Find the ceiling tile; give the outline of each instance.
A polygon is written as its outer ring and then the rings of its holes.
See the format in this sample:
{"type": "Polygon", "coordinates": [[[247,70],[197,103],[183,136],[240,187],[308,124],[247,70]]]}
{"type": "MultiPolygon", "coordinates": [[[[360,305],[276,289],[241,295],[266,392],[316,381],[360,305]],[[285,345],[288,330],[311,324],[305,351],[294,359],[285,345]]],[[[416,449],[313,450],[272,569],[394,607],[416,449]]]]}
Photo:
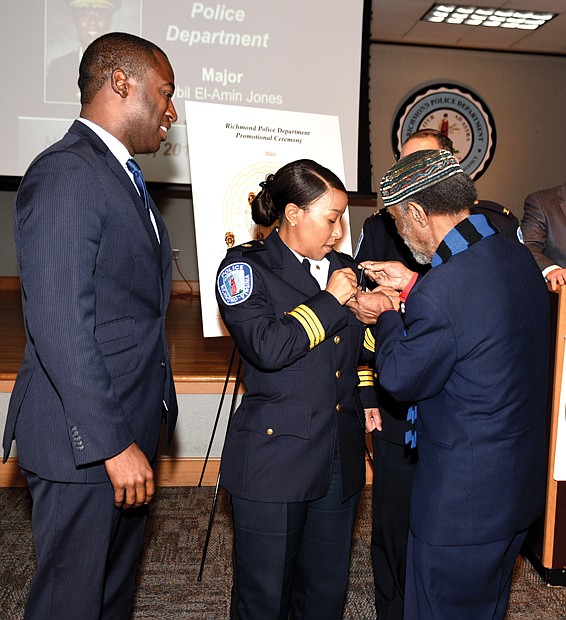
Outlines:
{"type": "Polygon", "coordinates": [[[543,53],[566,55],[566,0],[478,0],[474,2],[466,0],[452,0],[451,4],[463,6],[486,6],[559,13],[558,16],[536,31],[512,30],[480,26],[474,27],[446,24],[434,24],[420,20],[436,2],[432,0],[372,0],[372,16],[371,37],[373,41],[381,42],[447,46],[452,47],[520,52],[543,53]]]}

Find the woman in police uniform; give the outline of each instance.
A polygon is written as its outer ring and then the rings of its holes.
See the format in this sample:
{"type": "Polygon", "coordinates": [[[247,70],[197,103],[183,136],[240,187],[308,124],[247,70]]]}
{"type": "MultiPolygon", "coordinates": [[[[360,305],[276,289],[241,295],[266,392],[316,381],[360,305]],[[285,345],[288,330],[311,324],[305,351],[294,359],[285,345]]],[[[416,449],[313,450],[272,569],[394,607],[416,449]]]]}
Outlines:
{"type": "MultiPolygon", "coordinates": [[[[343,611],[352,533],[360,492],[365,480],[363,410],[359,400],[356,366],[364,328],[344,305],[357,291],[354,260],[333,250],[342,233],[341,219],[348,203],[344,185],[333,172],[308,159],[285,164],[277,173],[268,175],[252,205],[253,221],[267,227],[278,221],[278,227],[265,240],[253,241],[229,250],[217,273],[217,297],[222,317],[245,361],[243,378],[247,391],[232,420],[222,456],[221,483],[231,495],[234,525],[234,581],[232,591],[231,618],[266,620],[292,619],[340,619],[343,611]]],[[[366,369],[362,383],[371,381],[366,369]]]]}

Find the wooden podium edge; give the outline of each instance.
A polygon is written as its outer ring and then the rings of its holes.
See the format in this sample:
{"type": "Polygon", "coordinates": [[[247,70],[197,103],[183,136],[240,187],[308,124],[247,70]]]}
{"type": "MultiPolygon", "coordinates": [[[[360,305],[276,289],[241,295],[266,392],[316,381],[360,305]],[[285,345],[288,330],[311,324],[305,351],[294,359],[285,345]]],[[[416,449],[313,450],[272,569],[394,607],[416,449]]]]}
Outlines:
{"type": "MultiPolygon", "coordinates": [[[[555,344],[556,342],[551,413],[550,428],[549,454],[547,476],[547,492],[545,512],[545,523],[542,547],[541,561],[543,566],[547,567],[552,566],[553,562],[556,521],[558,483],[554,478],[554,471],[558,424],[560,412],[560,402],[565,352],[566,316],[566,287],[562,286],[558,291],[552,294],[559,294],[556,327],[555,344]]],[[[550,285],[548,290],[552,292],[550,285]]]]}

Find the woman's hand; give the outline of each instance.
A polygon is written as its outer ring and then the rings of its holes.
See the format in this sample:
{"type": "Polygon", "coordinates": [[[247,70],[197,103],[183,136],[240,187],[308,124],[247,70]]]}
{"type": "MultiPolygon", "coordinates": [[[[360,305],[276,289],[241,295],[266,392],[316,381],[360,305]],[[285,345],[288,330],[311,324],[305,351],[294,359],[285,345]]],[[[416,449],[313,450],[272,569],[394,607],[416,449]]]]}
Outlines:
{"type": "Polygon", "coordinates": [[[325,290],[333,295],[341,305],[344,305],[347,301],[355,296],[358,290],[356,276],[353,270],[349,268],[344,268],[334,271],[331,275],[326,287],[325,290]]]}

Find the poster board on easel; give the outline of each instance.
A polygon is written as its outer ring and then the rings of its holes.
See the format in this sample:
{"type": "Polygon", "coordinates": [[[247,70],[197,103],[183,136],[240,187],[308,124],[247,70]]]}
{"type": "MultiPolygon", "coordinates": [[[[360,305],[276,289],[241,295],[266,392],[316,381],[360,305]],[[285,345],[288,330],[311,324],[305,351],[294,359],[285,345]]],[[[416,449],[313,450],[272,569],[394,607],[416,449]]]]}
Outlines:
{"type": "MultiPolygon", "coordinates": [[[[199,276],[203,333],[204,337],[225,336],[227,332],[222,322],[215,297],[216,271],[228,248],[267,235],[269,231],[256,226],[251,219],[251,199],[260,190],[259,182],[288,162],[303,158],[312,159],[332,170],[343,182],[345,177],[339,121],[338,117],[334,116],[186,101],[187,132],[199,276]]],[[[337,249],[348,254],[352,253],[348,210],[343,217],[343,236],[337,249]]]]}

